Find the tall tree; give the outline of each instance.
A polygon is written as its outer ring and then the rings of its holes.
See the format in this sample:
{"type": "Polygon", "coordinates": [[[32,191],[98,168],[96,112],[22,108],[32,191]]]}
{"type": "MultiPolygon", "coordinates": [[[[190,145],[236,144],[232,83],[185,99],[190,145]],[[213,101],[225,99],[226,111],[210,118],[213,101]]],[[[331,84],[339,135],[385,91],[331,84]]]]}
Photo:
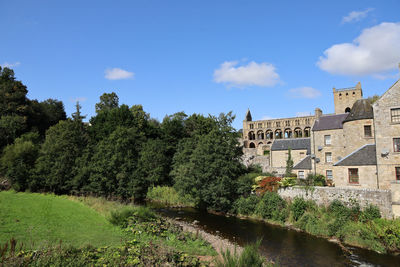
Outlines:
{"type": "Polygon", "coordinates": [[[32,184],[32,190],[43,190],[56,193],[57,194],[69,194],[73,186],[72,182],[75,175],[75,167],[76,161],[82,154],[88,142],[86,132],[83,125],[71,120],[67,120],[65,121],[61,121],[57,124],[49,128],[46,134],[46,138],[40,150],[35,170],[35,178],[32,184]]]}
{"type": "Polygon", "coordinates": [[[286,161],[286,165],[285,176],[288,177],[292,176],[292,172],[294,164],[291,154],[291,149],[289,146],[288,153],[288,157],[286,161]]]}
{"type": "Polygon", "coordinates": [[[104,94],[100,96],[100,102],[95,105],[96,114],[102,111],[111,109],[116,108],[119,106],[119,98],[115,92],[111,92],[113,93],[104,93],[104,94]]]}
{"type": "Polygon", "coordinates": [[[215,122],[215,127],[207,134],[196,135],[192,137],[184,139],[179,145],[178,150],[174,158],[173,168],[171,172],[175,183],[175,187],[180,193],[191,195],[195,200],[197,205],[202,208],[211,208],[215,210],[227,211],[231,206],[236,194],[236,178],[244,172],[244,167],[241,163],[240,159],[242,152],[238,143],[238,136],[235,130],[230,126],[234,118],[229,112],[227,115],[221,114],[219,118],[212,118],[215,122]]]}

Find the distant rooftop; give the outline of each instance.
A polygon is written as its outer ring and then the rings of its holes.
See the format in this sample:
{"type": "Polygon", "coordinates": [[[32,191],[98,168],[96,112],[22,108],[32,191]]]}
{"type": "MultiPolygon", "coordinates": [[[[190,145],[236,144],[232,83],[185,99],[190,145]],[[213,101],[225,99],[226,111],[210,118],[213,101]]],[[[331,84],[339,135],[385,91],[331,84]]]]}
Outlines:
{"type": "Polygon", "coordinates": [[[334,166],[358,166],[375,165],[377,164],[376,153],[376,148],[375,144],[366,144],[348,155],[334,164],[334,166]]]}
{"type": "Polygon", "coordinates": [[[288,150],[289,148],[293,150],[301,150],[305,149],[307,150],[307,154],[310,154],[311,150],[311,142],[310,138],[296,138],[292,139],[275,139],[275,140],[272,145],[271,150],[274,151],[284,150],[288,150]]]}
{"type": "Polygon", "coordinates": [[[344,91],[351,90],[355,90],[358,88],[356,87],[350,87],[346,88],[339,88],[337,89],[335,88],[336,91],[344,91]]]}
{"type": "Polygon", "coordinates": [[[342,129],[343,127],[343,121],[345,120],[348,115],[348,113],[343,113],[345,114],[329,115],[323,115],[316,120],[314,125],[312,129],[314,131],[329,130],[338,129],[342,129]]]}

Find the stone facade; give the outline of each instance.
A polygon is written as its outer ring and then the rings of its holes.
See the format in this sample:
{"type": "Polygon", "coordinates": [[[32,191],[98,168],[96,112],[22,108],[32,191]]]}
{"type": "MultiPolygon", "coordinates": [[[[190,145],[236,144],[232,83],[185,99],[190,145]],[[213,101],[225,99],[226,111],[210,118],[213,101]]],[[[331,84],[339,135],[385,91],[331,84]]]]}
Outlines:
{"type": "MultiPolygon", "coordinates": [[[[288,156],[288,150],[283,150],[279,151],[271,151],[271,166],[273,166],[273,171],[275,171],[279,174],[284,174],[286,169],[286,163],[288,156]]],[[[291,150],[291,156],[293,161],[295,165],[301,161],[306,155],[307,154],[307,150],[305,149],[301,149],[303,150],[291,150]]]]}
{"type": "Polygon", "coordinates": [[[369,165],[365,166],[343,166],[339,167],[334,165],[335,178],[334,180],[335,186],[344,187],[357,187],[364,188],[377,189],[377,169],[375,165],[369,165]],[[358,173],[358,183],[352,183],[349,178],[350,173],[349,169],[357,169],[358,173]]]}
{"type": "Polygon", "coordinates": [[[343,148],[344,150],[341,156],[342,157],[349,154],[362,146],[366,144],[375,144],[374,133],[374,124],[373,119],[362,119],[360,120],[356,120],[343,123],[343,141],[344,145],[343,148]],[[371,135],[366,134],[364,127],[370,127],[370,131],[371,135]]]}
{"type": "Polygon", "coordinates": [[[319,205],[328,206],[333,200],[337,199],[349,205],[353,204],[355,202],[359,203],[362,208],[372,204],[380,207],[380,210],[383,217],[389,218],[393,218],[392,207],[391,192],[388,190],[361,188],[335,187],[315,187],[311,189],[307,189],[300,187],[292,187],[284,189],[279,189],[278,193],[283,199],[292,200],[296,197],[303,197],[304,199],[313,200],[319,205]]]}
{"type": "Polygon", "coordinates": [[[400,80],[398,80],[382,97],[375,102],[373,106],[374,110],[375,139],[376,141],[376,154],[378,174],[378,180],[379,188],[391,190],[392,194],[393,208],[395,215],[400,216],[400,177],[396,175],[396,167],[399,172],[400,170],[400,153],[399,148],[395,143],[397,138],[400,138],[400,116],[396,116],[400,113],[400,80]]]}
{"type": "Polygon", "coordinates": [[[363,97],[361,85],[359,82],[355,87],[339,89],[333,88],[334,102],[335,110],[335,114],[340,114],[350,112],[351,108],[356,100],[361,99],[363,97]]]}

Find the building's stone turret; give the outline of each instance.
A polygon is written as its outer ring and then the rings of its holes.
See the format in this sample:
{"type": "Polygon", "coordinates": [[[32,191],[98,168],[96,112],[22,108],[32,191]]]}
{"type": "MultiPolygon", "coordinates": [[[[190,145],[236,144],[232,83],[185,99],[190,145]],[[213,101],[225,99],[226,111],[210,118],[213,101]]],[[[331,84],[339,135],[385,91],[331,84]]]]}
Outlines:
{"type": "Polygon", "coordinates": [[[252,116],[250,110],[248,109],[246,113],[245,120],[246,121],[252,121],[252,116]]]}
{"type": "Polygon", "coordinates": [[[350,112],[353,105],[357,100],[362,99],[363,96],[362,91],[361,84],[359,81],[355,87],[338,89],[334,88],[333,89],[334,98],[335,114],[340,114],[350,112]]]}

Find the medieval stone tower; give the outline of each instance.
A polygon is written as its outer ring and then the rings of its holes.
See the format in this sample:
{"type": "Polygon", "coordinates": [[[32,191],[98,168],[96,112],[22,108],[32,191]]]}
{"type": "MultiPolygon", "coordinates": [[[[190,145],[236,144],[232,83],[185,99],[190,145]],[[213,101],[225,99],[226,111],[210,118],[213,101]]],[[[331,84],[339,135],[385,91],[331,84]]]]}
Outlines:
{"type": "Polygon", "coordinates": [[[359,81],[355,87],[339,89],[333,88],[334,99],[335,113],[335,114],[339,114],[346,113],[350,112],[353,105],[358,99],[362,99],[363,96],[362,91],[361,84],[359,81]]]}

